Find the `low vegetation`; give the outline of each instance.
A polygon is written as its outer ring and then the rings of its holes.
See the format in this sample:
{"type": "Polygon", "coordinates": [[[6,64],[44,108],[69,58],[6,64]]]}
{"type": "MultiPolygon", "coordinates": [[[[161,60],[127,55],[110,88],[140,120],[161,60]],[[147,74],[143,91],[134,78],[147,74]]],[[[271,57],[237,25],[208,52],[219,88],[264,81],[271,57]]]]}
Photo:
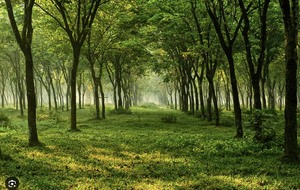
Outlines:
{"type": "MultiPolygon", "coordinates": [[[[205,121],[180,112],[161,108],[150,108],[140,107],[131,109],[131,114],[116,114],[109,112],[107,119],[98,121],[92,119],[89,108],[78,110],[78,125],[80,132],[69,132],[69,112],[57,112],[42,110],[38,110],[38,126],[39,138],[44,145],[40,147],[27,147],[27,120],[18,116],[18,112],[8,109],[0,111],[11,121],[9,125],[0,127],[1,152],[10,156],[1,157],[0,166],[0,181],[4,182],[7,177],[12,176],[18,177],[21,183],[20,190],[39,189],[133,189],[247,189],[300,189],[299,175],[300,165],[293,165],[282,162],[283,146],[283,124],[278,121],[273,125],[276,130],[276,136],[266,144],[253,141],[254,131],[250,126],[245,126],[245,139],[234,139],[235,129],[233,125],[216,127],[205,121]],[[163,116],[176,118],[176,122],[171,124],[162,120],[163,116]]],[[[227,117],[232,117],[232,113],[223,113],[220,121],[228,121],[227,117]]],[[[4,189],[4,183],[0,183],[0,189],[4,189]]]]}

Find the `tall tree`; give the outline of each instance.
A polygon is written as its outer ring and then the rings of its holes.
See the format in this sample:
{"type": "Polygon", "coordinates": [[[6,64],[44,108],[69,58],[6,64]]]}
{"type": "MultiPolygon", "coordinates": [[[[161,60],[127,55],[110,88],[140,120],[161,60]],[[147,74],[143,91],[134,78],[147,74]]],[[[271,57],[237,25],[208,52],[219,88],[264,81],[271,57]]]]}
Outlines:
{"type": "Polygon", "coordinates": [[[54,19],[58,24],[67,34],[69,38],[72,47],[73,53],[73,61],[70,80],[71,85],[71,130],[77,130],[76,119],[76,84],[77,72],[80,59],[80,53],[83,45],[90,30],[96,15],[98,9],[101,4],[108,2],[108,0],[94,0],[90,1],[86,0],[70,1],[52,0],[50,1],[54,8],[49,10],[49,4],[37,4],[43,11],[54,19]]]}
{"type": "Polygon", "coordinates": [[[299,9],[299,0],[279,0],[280,5],[282,12],[285,31],[286,44],[285,49],[286,71],[286,81],[285,114],[285,151],[284,153],[286,158],[291,161],[295,161],[298,160],[297,130],[297,66],[298,60],[297,49],[298,41],[299,9]]]}
{"type": "MultiPolygon", "coordinates": [[[[239,0],[239,3],[240,7],[243,17],[244,24],[242,28],[242,34],[244,39],[246,52],[247,61],[250,73],[251,81],[254,94],[254,108],[256,109],[260,109],[262,108],[260,95],[260,90],[259,86],[261,77],[265,54],[267,35],[267,13],[270,1],[271,0],[265,0],[263,3],[262,7],[259,7],[262,5],[258,5],[260,24],[260,37],[259,42],[260,42],[259,46],[260,46],[259,56],[257,60],[257,63],[254,63],[253,56],[253,48],[253,44],[250,39],[250,33],[249,35],[251,25],[249,17],[252,11],[253,10],[248,10],[252,6],[253,2],[250,2],[247,10],[243,0],[239,0]]],[[[260,0],[259,3],[261,3],[260,0]]]]}
{"type": "Polygon", "coordinates": [[[237,85],[237,81],[235,71],[235,65],[233,55],[233,51],[234,43],[238,35],[238,32],[241,26],[243,19],[243,17],[238,18],[237,5],[237,1],[228,1],[216,0],[214,1],[205,1],[207,10],[210,17],[213,23],[221,45],[223,49],[227,59],[229,67],[232,92],[234,107],[235,119],[235,123],[237,131],[236,136],[240,138],[243,137],[242,118],[238,90],[237,85]],[[233,14],[228,14],[230,10],[233,14]],[[231,19],[232,23],[229,23],[231,19]],[[231,24],[235,22],[235,25],[231,24]]]}
{"type": "Polygon", "coordinates": [[[22,30],[19,32],[18,25],[14,13],[12,4],[10,0],[5,0],[8,16],[17,42],[20,48],[24,55],[26,68],[25,70],[26,76],[27,99],[28,103],[28,115],[29,141],[29,145],[32,146],[40,145],[38,138],[37,130],[36,125],[36,98],[34,80],[33,61],[32,54],[32,50],[31,46],[33,34],[32,20],[32,16],[33,8],[35,1],[33,0],[24,0],[24,14],[22,26],[22,30]]]}
{"type": "MultiPolygon", "coordinates": [[[[250,39],[250,28],[251,24],[249,17],[252,11],[250,8],[253,4],[252,0],[248,5],[248,11],[245,5],[243,0],[239,0],[239,4],[243,17],[244,24],[242,28],[242,33],[244,40],[245,44],[246,56],[251,80],[251,84],[254,94],[254,109],[262,110],[261,97],[260,86],[260,82],[262,75],[263,66],[265,57],[265,53],[267,37],[267,14],[270,0],[264,0],[262,6],[258,4],[258,9],[260,24],[260,29],[259,34],[260,32],[259,43],[259,56],[256,64],[253,59],[254,55],[253,47],[253,43],[250,39]]],[[[261,119],[258,114],[256,125],[255,128],[256,132],[255,139],[260,141],[262,136],[261,119]]],[[[263,2],[259,1],[258,3],[260,4],[263,2]]]]}

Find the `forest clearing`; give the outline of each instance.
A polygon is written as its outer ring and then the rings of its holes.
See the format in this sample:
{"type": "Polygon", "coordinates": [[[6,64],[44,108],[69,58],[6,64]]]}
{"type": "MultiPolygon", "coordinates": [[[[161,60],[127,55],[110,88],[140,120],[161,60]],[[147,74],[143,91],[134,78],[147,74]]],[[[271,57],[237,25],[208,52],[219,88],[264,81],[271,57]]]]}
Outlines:
{"type": "MultiPolygon", "coordinates": [[[[282,163],[283,141],[283,127],[282,112],[267,122],[276,128],[276,137],[264,144],[253,141],[254,129],[249,127],[245,128],[245,138],[241,139],[234,138],[235,130],[233,126],[232,112],[221,114],[221,126],[217,127],[207,122],[180,112],[164,108],[145,107],[134,107],[131,114],[116,115],[109,112],[107,120],[96,121],[90,117],[93,109],[87,108],[79,111],[78,125],[80,132],[69,132],[68,116],[67,112],[57,112],[45,110],[38,110],[38,115],[39,136],[44,145],[40,147],[28,147],[26,141],[28,133],[24,118],[17,117],[18,113],[14,110],[8,108],[1,111],[1,115],[6,114],[11,121],[9,125],[0,127],[1,146],[4,153],[9,155],[10,159],[0,161],[0,181],[4,181],[7,176],[16,176],[20,181],[20,190],[39,189],[147,189],[249,189],[296,189],[300,188],[299,175],[300,165],[282,163]],[[166,123],[163,119],[173,115],[176,119],[176,123],[166,123]]],[[[0,188],[6,187],[1,183],[0,188]]]]}

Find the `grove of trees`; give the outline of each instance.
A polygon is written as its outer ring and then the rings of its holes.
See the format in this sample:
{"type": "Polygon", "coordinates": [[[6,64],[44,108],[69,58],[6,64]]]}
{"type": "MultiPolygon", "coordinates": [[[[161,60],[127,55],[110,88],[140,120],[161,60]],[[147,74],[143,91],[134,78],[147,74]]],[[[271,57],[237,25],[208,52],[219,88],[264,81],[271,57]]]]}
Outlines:
{"type": "Polygon", "coordinates": [[[263,0],[142,0],[130,1],[88,0],[35,0],[13,1],[5,0],[0,6],[1,27],[0,36],[0,79],[1,107],[12,106],[20,111],[22,117],[26,109],[29,131],[29,145],[34,146],[39,144],[36,122],[36,111],[37,107],[66,111],[70,111],[70,130],[78,130],[76,123],[76,109],[82,109],[87,104],[93,104],[95,111],[94,119],[106,119],[106,104],[111,101],[115,112],[126,112],[133,106],[146,101],[147,93],[157,95],[157,102],[213,123],[217,126],[222,126],[221,116],[222,110],[233,111],[237,138],[244,138],[242,112],[249,111],[256,114],[255,131],[255,140],[262,141],[262,125],[261,110],[285,110],[285,157],[289,160],[298,160],[297,123],[297,103],[300,99],[297,67],[299,60],[297,55],[299,48],[298,38],[299,8],[299,0],[281,0],[277,1],[263,0]]]}

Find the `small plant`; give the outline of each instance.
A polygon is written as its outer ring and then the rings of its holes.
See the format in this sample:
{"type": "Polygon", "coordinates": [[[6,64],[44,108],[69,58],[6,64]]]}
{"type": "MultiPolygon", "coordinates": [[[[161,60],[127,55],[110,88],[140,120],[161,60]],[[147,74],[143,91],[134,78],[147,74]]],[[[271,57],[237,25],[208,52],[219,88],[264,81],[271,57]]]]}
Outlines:
{"type": "Polygon", "coordinates": [[[5,127],[9,126],[10,122],[10,119],[5,115],[1,113],[0,116],[0,125],[1,127],[5,127]]]}
{"type": "Polygon", "coordinates": [[[169,115],[164,116],[161,118],[164,123],[172,123],[170,124],[175,123],[177,122],[177,117],[176,116],[172,114],[167,114],[169,115]]]}

